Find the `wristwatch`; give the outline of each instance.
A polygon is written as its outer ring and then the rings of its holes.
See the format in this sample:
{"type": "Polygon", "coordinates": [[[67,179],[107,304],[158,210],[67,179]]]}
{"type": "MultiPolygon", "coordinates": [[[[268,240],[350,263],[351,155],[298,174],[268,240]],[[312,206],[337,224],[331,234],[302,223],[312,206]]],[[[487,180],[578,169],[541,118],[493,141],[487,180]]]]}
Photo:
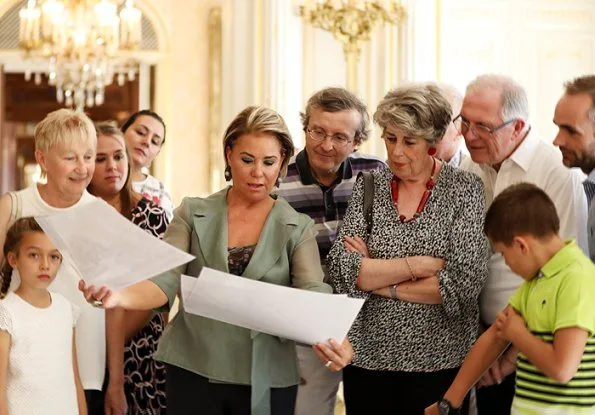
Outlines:
{"type": "Polygon", "coordinates": [[[456,415],[460,414],[460,409],[458,408],[454,408],[450,402],[446,399],[442,398],[438,403],[439,414],[442,415],[456,415]]]}

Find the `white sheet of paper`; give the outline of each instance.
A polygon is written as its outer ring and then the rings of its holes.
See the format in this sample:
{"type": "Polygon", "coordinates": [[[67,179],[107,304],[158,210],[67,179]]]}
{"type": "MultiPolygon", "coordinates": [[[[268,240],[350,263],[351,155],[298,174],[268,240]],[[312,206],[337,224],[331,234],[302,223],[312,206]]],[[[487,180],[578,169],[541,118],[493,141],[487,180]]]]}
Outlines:
{"type": "Polygon", "coordinates": [[[364,303],[364,299],[356,299],[345,296],[313,292],[263,282],[229,274],[204,267],[198,278],[182,275],[181,285],[184,307],[187,312],[310,345],[320,342],[326,343],[330,337],[340,342],[345,338],[352,324],[364,303]]]}
{"type": "Polygon", "coordinates": [[[42,217],[35,217],[38,222],[50,239],[75,268],[80,277],[90,284],[109,287],[114,290],[120,290],[126,287],[191,261],[194,257],[156,238],[132,223],[101,199],[97,200],[74,209],[42,217]]]}

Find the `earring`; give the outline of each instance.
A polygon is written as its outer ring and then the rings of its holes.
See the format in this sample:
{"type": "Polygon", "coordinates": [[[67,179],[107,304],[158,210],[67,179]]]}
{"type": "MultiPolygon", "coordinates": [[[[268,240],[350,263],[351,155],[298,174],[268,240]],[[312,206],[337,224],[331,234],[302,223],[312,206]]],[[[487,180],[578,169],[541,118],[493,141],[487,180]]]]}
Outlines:
{"type": "Polygon", "coordinates": [[[229,165],[225,168],[224,172],[224,176],[225,180],[229,182],[232,178],[231,169],[229,165]]]}
{"type": "Polygon", "coordinates": [[[279,175],[275,183],[275,185],[278,189],[279,188],[281,180],[281,178],[279,175]]]}
{"type": "Polygon", "coordinates": [[[437,149],[434,147],[430,147],[428,150],[428,155],[433,156],[437,153],[437,149]]]}

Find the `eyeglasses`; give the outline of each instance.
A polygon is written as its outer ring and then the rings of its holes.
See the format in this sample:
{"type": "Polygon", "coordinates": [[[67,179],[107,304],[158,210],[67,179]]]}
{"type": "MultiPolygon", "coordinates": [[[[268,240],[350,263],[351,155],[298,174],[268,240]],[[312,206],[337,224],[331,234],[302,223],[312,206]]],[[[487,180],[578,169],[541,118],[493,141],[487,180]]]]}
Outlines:
{"type": "Polygon", "coordinates": [[[309,136],[312,140],[316,142],[320,142],[324,141],[329,136],[334,146],[339,147],[343,147],[352,142],[354,140],[340,134],[327,134],[326,131],[320,128],[312,128],[314,129],[307,128],[306,130],[309,136]]]}
{"type": "Polygon", "coordinates": [[[457,129],[462,134],[466,134],[470,129],[476,136],[487,137],[494,137],[494,135],[497,131],[514,122],[518,119],[517,118],[513,118],[506,121],[496,127],[490,128],[484,125],[474,123],[463,118],[461,114],[460,114],[452,121],[457,129]]]}

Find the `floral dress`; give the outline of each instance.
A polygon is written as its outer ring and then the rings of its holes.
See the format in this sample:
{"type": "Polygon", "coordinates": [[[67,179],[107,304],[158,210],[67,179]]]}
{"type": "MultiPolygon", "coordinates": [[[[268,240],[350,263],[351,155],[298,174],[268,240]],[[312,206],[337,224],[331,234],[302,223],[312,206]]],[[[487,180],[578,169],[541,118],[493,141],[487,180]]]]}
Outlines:
{"type": "MultiPolygon", "coordinates": [[[[128,408],[128,414],[141,415],[166,415],[166,391],[165,384],[166,380],[164,364],[153,359],[154,354],[166,323],[163,315],[158,313],[125,345],[124,358],[124,385],[128,408]]],[[[164,210],[154,203],[146,199],[141,199],[131,213],[131,221],[135,224],[149,233],[161,239],[166,231],[169,221],[164,210]]]]}

